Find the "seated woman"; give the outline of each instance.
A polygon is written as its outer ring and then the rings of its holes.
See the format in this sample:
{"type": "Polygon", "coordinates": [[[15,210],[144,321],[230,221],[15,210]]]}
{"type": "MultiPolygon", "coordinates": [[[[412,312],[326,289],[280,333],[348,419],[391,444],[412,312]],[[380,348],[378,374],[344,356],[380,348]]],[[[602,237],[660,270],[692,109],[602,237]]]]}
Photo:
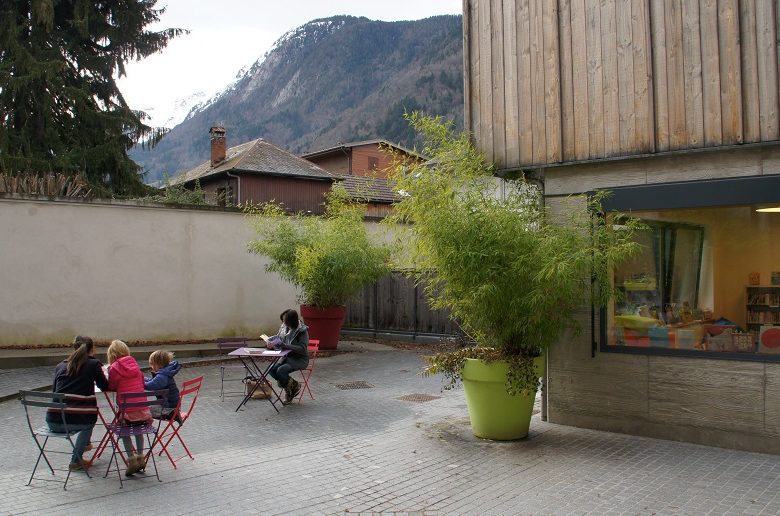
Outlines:
{"type": "Polygon", "coordinates": [[[309,339],[307,326],[301,322],[296,311],[291,309],[283,312],[284,324],[286,331],[281,337],[281,344],[275,345],[269,342],[268,348],[287,349],[291,351],[269,370],[269,375],[276,380],[279,386],[285,390],[285,404],[291,403],[300,391],[300,383],[289,376],[293,371],[305,369],[309,364],[308,348],[309,339]]]}
{"type": "MultiPolygon", "coordinates": [[[[94,357],[95,348],[93,340],[89,337],[76,336],[74,343],[75,349],[68,358],[56,366],[53,383],[53,392],[70,394],[66,398],[66,402],[69,406],[78,407],[96,407],[95,384],[104,391],[108,386],[108,382],[102,370],[102,363],[94,357]]],[[[54,432],[77,431],[75,446],[69,466],[69,470],[79,470],[89,466],[83,461],[82,456],[88,443],[97,420],[97,413],[81,414],[77,412],[70,412],[65,415],[66,421],[62,421],[62,414],[58,411],[48,411],[46,417],[46,421],[50,430],[54,432]]]]}

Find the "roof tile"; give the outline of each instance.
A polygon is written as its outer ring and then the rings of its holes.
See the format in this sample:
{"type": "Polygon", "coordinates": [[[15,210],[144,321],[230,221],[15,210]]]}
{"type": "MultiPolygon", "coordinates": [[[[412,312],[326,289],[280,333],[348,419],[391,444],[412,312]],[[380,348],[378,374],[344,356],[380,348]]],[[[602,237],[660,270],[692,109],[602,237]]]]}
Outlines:
{"type": "Polygon", "coordinates": [[[209,160],[175,177],[171,182],[175,184],[184,183],[229,172],[244,172],[290,176],[334,180],[336,176],[309,161],[295,155],[262,139],[257,139],[229,148],[226,152],[226,159],[213,168],[209,160]]]}

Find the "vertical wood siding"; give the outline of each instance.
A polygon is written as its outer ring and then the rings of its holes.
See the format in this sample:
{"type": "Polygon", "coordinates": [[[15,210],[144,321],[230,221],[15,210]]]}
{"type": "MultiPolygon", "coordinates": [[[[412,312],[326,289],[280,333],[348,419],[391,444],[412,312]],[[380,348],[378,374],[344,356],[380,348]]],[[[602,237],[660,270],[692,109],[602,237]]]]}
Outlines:
{"type": "Polygon", "coordinates": [[[325,194],[331,189],[331,181],[318,181],[278,176],[241,174],[241,196],[242,202],[250,201],[256,203],[268,202],[272,201],[283,204],[286,210],[290,212],[310,212],[315,215],[324,213],[325,194]]]}
{"type": "Polygon", "coordinates": [[[392,154],[385,151],[377,144],[370,144],[368,145],[357,146],[352,149],[352,167],[351,174],[357,176],[386,177],[388,169],[392,164],[393,158],[392,154]],[[375,160],[376,168],[372,169],[371,157],[375,160]]]}
{"type": "Polygon", "coordinates": [[[502,169],[572,161],[775,140],[780,139],[778,75],[778,22],[780,14],[776,0],[464,0],[464,46],[467,125],[479,147],[502,169]]]}
{"type": "Polygon", "coordinates": [[[418,334],[461,335],[458,325],[452,321],[449,311],[432,309],[422,288],[400,272],[394,272],[382,278],[372,285],[366,286],[359,295],[347,303],[347,314],[344,325],[346,329],[365,330],[380,332],[398,332],[411,335],[418,334]]]}

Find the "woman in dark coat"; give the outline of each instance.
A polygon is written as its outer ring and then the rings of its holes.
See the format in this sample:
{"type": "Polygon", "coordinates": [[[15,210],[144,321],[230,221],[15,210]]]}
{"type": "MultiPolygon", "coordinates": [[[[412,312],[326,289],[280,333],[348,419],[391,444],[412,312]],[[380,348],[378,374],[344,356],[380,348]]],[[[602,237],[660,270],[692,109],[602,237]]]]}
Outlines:
{"type": "Polygon", "coordinates": [[[289,375],[294,371],[305,369],[309,363],[308,348],[309,338],[307,326],[300,321],[297,312],[291,309],[284,312],[284,324],[288,331],[281,338],[281,344],[274,344],[269,341],[268,348],[289,349],[290,353],[282,359],[269,370],[269,375],[277,381],[279,386],[285,390],[285,403],[291,403],[300,391],[300,384],[289,375]]]}
{"type": "Polygon", "coordinates": [[[93,411],[97,404],[95,393],[95,385],[104,390],[109,386],[102,369],[102,363],[94,357],[95,347],[91,338],[78,336],[74,340],[74,350],[68,358],[56,366],[53,381],[53,393],[66,393],[67,414],[62,422],[62,412],[50,409],[47,413],[46,422],[52,432],[77,431],[75,446],[68,469],[79,470],[88,465],[83,462],[82,457],[97,420],[97,414],[93,411]],[[79,413],[80,408],[86,409],[87,413],[79,413]]]}

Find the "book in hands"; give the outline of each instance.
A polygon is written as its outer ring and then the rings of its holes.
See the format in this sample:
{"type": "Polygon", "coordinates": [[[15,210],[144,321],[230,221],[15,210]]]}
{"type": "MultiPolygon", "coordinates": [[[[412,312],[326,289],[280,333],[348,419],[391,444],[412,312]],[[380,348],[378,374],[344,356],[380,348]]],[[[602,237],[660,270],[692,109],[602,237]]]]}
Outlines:
{"type": "Polygon", "coordinates": [[[272,336],[270,337],[264,334],[263,333],[260,337],[265,341],[267,345],[274,347],[276,347],[281,346],[282,342],[281,340],[282,339],[277,336],[272,336]]]}

